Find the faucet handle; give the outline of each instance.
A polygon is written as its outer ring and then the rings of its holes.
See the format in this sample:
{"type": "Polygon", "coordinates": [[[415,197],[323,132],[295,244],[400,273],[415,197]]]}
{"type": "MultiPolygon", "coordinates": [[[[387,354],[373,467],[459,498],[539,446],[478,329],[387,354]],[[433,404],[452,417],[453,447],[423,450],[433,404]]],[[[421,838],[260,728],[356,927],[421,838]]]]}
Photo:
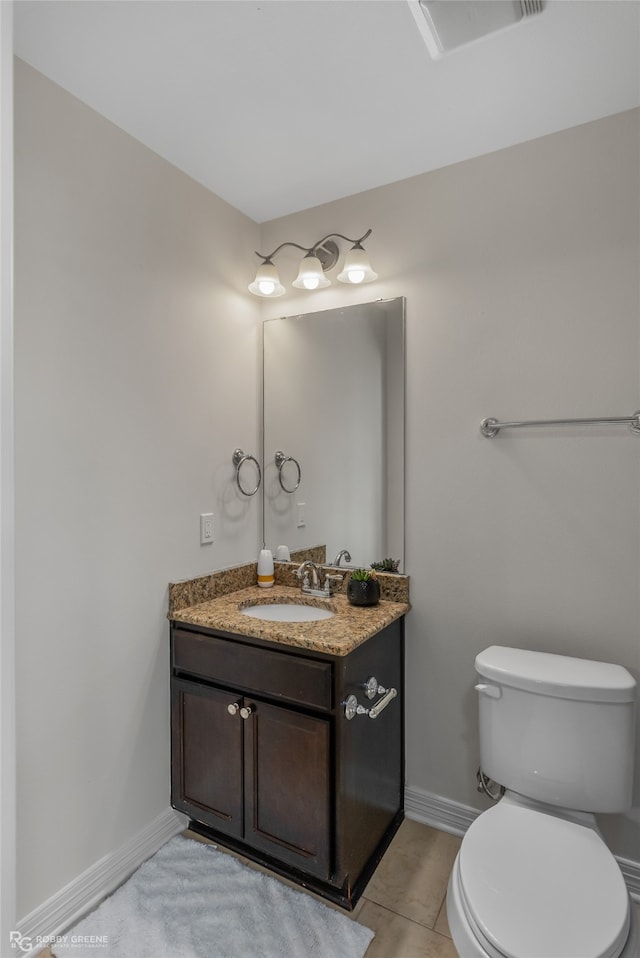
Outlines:
{"type": "Polygon", "coordinates": [[[342,583],[344,579],[344,576],[339,574],[331,574],[327,573],[324,580],[325,586],[328,590],[330,595],[332,593],[333,587],[338,585],[342,583]]]}

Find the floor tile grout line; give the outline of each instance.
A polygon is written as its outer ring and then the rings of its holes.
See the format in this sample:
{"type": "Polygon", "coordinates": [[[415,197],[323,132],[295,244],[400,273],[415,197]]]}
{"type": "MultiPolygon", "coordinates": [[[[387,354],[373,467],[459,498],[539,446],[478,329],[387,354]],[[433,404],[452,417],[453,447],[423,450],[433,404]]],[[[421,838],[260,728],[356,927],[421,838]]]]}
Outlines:
{"type": "MultiPolygon", "coordinates": [[[[446,906],[447,892],[445,891],[439,908],[436,917],[434,925],[434,931],[435,929],[444,910],[446,916],[446,906]]],[[[443,937],[449,937],[451,936],[445,935],[443,937]]],[[[440,934],[444,933],[438,932],[440,934]]],[[[447,923],[448,925],[448,918],[447,923]]]]}
{"type": "MultiPolygon", "coordinates": [[[[408,921],[417,926],[438,935],[446,940],[452,941],[451,937],[436,929],[437,920],[440,915],[444,899],[438,911],[434,924],[430,926],[407,916],[401,912],[395,910],[372,899],[367,898],[363,895],[360,900],[363,903],[367,902],[375,907],[380,908],[389,913],[408,921]]],[[[359,918],[355,920],[361,920],[359,918]]]]}

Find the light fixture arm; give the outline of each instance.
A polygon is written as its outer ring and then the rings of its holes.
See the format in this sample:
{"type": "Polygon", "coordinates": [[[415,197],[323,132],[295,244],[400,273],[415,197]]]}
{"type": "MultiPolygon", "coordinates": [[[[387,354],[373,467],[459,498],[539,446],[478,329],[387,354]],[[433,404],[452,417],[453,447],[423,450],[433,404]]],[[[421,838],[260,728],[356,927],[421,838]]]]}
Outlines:
{"type": "Polygon", "coordinates": [[[284,242],[277,247],[272,253],[267,256],[257,251],[254,251],[256,255],[266,262],[271,262],[272,258],[283,248],[287,246],[293,246],[307,253],[308,253],[315,247],[309,248],[305,247],[293,242],[284,242]]]}
{"type": "Polygon", "coordinates": [[[271,254],[266,255],[254,250],[256,255],[266,262],[271,262],[274,256],[283,248],[287,246],[292,246],[308,254],[312,253],[321,247],[328,240],[333,237],[341,238],[359,247],[362,242],[367,239],[372,232],[370,228],[363,236],[358,239],[352,239],[340,233],[335,233],[329,234],[319,241],[314,244],[310,247],[305,247],[294,242],[282,242],[271,254]]]}
{"type": "Polygon", "coordinates": [[[356,247],[360,247],[360,244],[369,237],[373,229],[369,229],[363,236],[358,239],[352,239],[340,233],[333,233],[326,236],[318,242],[311,248],[310,252],[320,247],[329,239],[333,237],[341,238],[350,243],[353,243],[356,247]]]}

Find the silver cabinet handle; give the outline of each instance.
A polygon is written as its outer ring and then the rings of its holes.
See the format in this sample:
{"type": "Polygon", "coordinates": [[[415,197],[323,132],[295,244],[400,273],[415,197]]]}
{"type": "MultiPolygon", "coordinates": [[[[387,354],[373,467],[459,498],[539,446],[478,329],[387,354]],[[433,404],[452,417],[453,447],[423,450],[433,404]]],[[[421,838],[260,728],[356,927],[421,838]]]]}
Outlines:
{"type": "Polygon", "coordinates": [[[240,708],[240,714],[243,719],[247,719],[255,711],[255,707],[252,705],[247,705],[240,708]]]}
{"type": "Polygon", "coordinates": [[[236,703],[232,703],[227,706],[227,710],[230,715],[235,715],[238,713],[240,706],[236,703]]]}
{"type": "Polygon", "coordinates": [[[376,719],[387,706],[398,694],[396,688],[392,688],[383,691],[386,693],[372,706],[368,708],[359,704],[355,695],[350,693],[344,703],[345,716],[347,720],[351,720],[358,715],[367,715],[372,719],[376,719]]]}

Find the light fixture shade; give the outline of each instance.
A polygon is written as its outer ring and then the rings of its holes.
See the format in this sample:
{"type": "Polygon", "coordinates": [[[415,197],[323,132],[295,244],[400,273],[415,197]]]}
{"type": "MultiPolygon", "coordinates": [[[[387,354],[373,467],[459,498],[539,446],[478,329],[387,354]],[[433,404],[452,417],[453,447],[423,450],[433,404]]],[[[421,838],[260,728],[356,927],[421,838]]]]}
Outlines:
{"type": "Polygon", "coordinates": [[[258,268],[255,279],[248,287],[249,291],[256,295],[264,297],[273,298],[279,297],[285,293],[285,288],[280,282],[277,270],[272,262],[266,261],[258,268]]]}
{"type": "Polygon", "coordinates": [[[303,289],[312,290],[326,287],[330,285],[330,281],[325,275],[320,260],[314,254],[310,253],[303,258],[300,266],[297,278],[293,281],[293,286],[299,289],[303,289]]]}
{"type": "Polygon", "coordinates": [[[357,244],[346,254],[343,270],[337,277],[338,281],[345,283],[358,284],[370,282],[377,279],[377,274],[371,268],[368,255],[362,247],[357,244]]]}

